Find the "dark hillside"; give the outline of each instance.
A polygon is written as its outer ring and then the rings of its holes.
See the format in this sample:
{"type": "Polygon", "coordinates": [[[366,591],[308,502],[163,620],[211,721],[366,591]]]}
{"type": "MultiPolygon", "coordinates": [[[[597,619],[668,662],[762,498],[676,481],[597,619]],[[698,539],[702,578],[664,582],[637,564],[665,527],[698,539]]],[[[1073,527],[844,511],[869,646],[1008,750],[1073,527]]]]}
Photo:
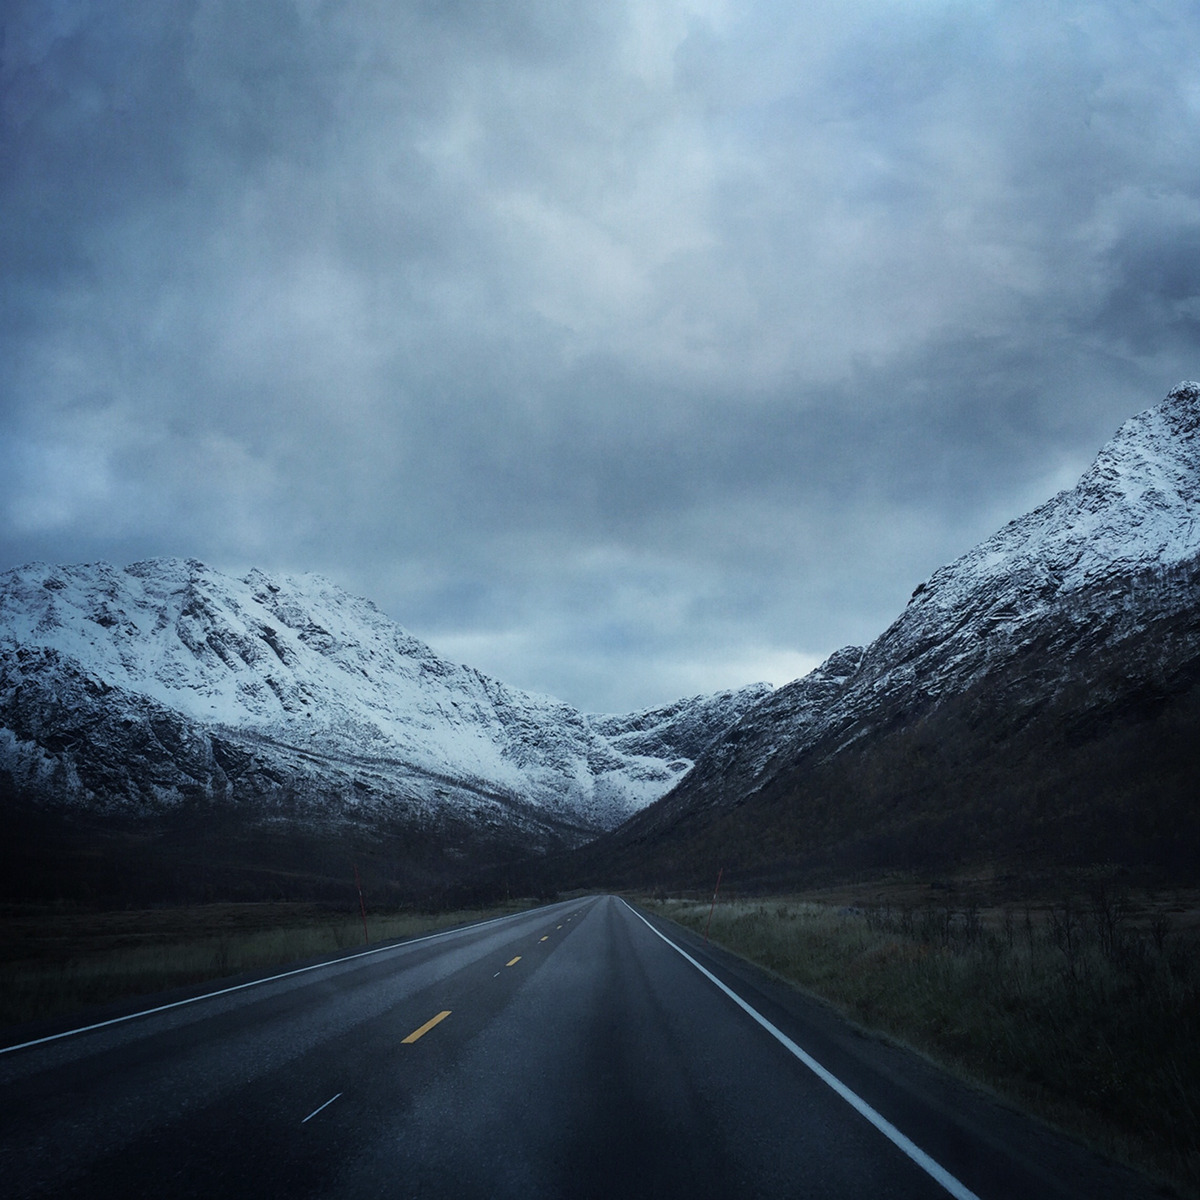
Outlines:
{"type": "MultiPolygon", "coordinates": [[[[562,875],[581,885],[704,886],[722,865],[744,885],[788,889],[900,869],[936,873],[985,864],[1012,863],[1049,868],[1100,863],[1146,871],[1165,880],[1194,881],[1200,857],[1200,605],[1110,639],[1081,601],[1075,612],[1043,625],[1037,637],[959,694],[931,700],[916,688],[911,707],[889,703],[857,712],[855,724],[841,723],[790,759],[780,750],[772,774],[739,791],[730,775],[717,798],[702,778],[704,805],[689,806],[690,778],[657,804],[561,862],[562,875]]],[[[1172,571],[1172,585],[1195,591],[1200,573],[1194,562],[1187,571],[1172,571]]]]}
{"type": "Polygon", "coordinates": [[[845,647],[808,675],[764,697],[700,755],[693,770],[661,799],[562,863],[563,876],[583,880],[678,886],[711,880],[721,865],[765,887],[789,887],[889,870],[941,871],[1013,861],[1045,868],[1107,863],[1193,882],[1200,853],[1200,384],[1187,382],[1122,426],[1075,485],[1013,521],[920,584],[897,620],[868,647],[845,647]]]}
{"type": "Polygon", "coordinates": [[[0,903],[61,902],[108,908],[136,905],[210,903],[216,901],[342,901],[354,895],[355,866],[374,903],[439,905],[449,890],[500,862],[528,854],[528,844],[518,837],[498,839],[495,830],[465,818],[424,824],[400,820],[312,819],[312,797],[295,802],[293,813],[283,801],[268,810],[241,804],[194,802],[147,817],[31,802],[0,772],[0,810],[4,815],[4,836],[0,843],[0,903]]]}

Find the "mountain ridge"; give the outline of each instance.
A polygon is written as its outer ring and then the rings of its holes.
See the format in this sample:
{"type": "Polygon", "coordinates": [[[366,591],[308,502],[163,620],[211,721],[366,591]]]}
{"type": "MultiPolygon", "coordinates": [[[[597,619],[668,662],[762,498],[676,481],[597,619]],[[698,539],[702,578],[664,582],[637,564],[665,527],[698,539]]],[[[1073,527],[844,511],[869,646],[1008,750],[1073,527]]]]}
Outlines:
{"type": "Polygon", "coordinates": [[[691,767],[692,755],[767,686],[761,685],[617,717],[589,717],[557,699],[514,689],[472,668],[448,662],[379,611],[321,576],[273,576],[257,569],[236,580],[192,559],[157,559],[128,566],[31,564],[0,574],[0,766],[11,792],[36,805],[167,820],[176,806],[240,808],[247,820],[306,821],[322,827],[353,822],[444,830],[447,854],[476,858],[491,846],[507,855],[585,841],[659,795],[691,767]]]}
{"type": "Polygon", "coordinates": [[[244,825],[304,842],[290,859],[323,870],[367,829],[382,874],[437,885],[493,867],[506,875],[531,854],[551,853],[553,870],[526,873],[561,885],[634,883],[712,874],[720,857],[749,877],[795,882],[807,873],[945,866],[990,855],[1186,865],[1200,858],[1200,752],[1193,732],[1200,721],[1200,385],[1187,381],[1122,425],[1078,481],[933,573],[873,643],[839,649],[815,670],[777,690],[761,684],[627,714],[583,714],[550,697],[531,695],[441,658],[374,608],[318,576],[222,576],[194,560],[153,560],[128,567],[31,565],[0,575],[0,788],[37,826],[42,810],[72,800],[95,818],[159,819],[188,871],[202,855],[243,854],[244,825]]]}
{"type": "MultiPolygon", "coordinates": [[[[1038,728],[1045,745],[1058,745],[1062,735],[1049,719],[1080,729],[1099,727],[1100,713],[1128,705],[1140,712],[1192,693],[1200,679],[1200,384],[1185,380],[1159,404],[1127,419],[1076,484],[1008,524],[920,584],[897,619],[869,646],[842,648],[809,674],[763,697],[700,754],[692,771],[667,793],[581,855],[620,874],[622,853],[645,864],[686,859],[706,828],[715,842],[726,815],[731,846],[740,837],[770,860],[769,838],[748,828],[756,805],[782,825],[808,825],[828,860],[868,840],[828,813],[831,787],[843,789],[844,808],[878,829],[898,829],[905,821],[950,827],[956,801],[964,813],[975,804],[930,764],[955,758],[933,731],[976,745],[979,759],[997,765],[1020,743],[1022,727],[1038,728]],[[923,737],[920,762],[901,761],[923,737]],[[664,842],[657,860],[651,848],[658,838],[664,842]]],[[[987,786],[1006,790],[1018,772],[1039,780],[1032,740],[1019,763],[1007,762],[1005,784],[993,779],[987,786]]],[[[1195,814],[1180,808],[1187,830],[1195,826],[1195,814]]],[[[961,852],[961,841],[947,836],[947,851],[961,852]]],[[[970,774],[971,763],[958,761],[955,769],[970,774]]]]}

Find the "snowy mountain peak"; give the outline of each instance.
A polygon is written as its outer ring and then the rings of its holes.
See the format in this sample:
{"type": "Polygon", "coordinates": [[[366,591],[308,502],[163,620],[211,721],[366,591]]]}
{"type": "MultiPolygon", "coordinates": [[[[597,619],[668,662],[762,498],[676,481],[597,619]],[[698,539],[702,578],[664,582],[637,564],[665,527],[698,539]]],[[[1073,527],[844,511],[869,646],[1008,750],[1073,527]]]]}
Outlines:
{"type": "Polygon", "coordinates": [[[593,715],[588,718],[592,726],[615,746],[627,753],[663,757],[674,755],[692,759],[698,756],[717,733],[724,731],[747,709],[772,692],[772,686],[766,683],[756,683],[740,689],[731,689],[708,696],[702,695],[681,699],[670,704],[623,715],[593,715]]]}
{"type": "Polygon", "coordinates": [[[1141,566],[1160,568],[1187,560],[1197,552],[1200,534],[1200,383],[1181,383],[1163,402],[1127,420],[1074,487],[1062,492],[1028,514],[1013,521],[954,562],[940,569],[915,592],[909,609],[960,610],[967,598],[998,587],[1010,593],[1011,602],[1026,605],[1135,571],[1141,566]]]}
{"type": "Polygon", "coordinates": [[[1200,384],[1186,380],[1170,392],[1164,401],[1127,420],[1098,456],[1076,489],[1098,506],[1122,504],[1130,511],[1144,509],[1151,515],[1158,511],[1195,509],[1200,489],[1200,384]]]}
{"type": "Polygon", "coordinates": [[[28,565],[0,576],[0,765],[32,785],[67,765],[70,794],[134,808],[171,803],[181,777],[190,793],[234,799],[249,776],[239,756],[240,785],[228,769],[228,745],[236,741],[258,762],[259,794],[281,787],[311,795],[334,794],[360,806],[368,798],[427,815],[463,803],[502,824],[514,806],[581,832],[609,827],[667,791],[690,767],[695,753],[753,702],[751,693],[680,702],[673,719],[652,738],[630,739],[618,720],[612,731],[552,697],[526,693],[442,658],[370,604],[318,575],[277,576],[258,570],[234,579],[191,559],[163,558],[118,569],[105,563],[70,566],[28,565]],[[125,726],[143,731],[134,740],[153,763],[152,779],[123,760],[136,755],[125,726]],[[189,748],[187,765],[179,763],[180,746],[189,748]]]}
{"type": "Polygon", "coordinates": [[[763,698],[702,755],[676,791],[633,823],[638,832],[714,804],[732,804],[756,792],[807,755],[832,756],[887,729],[900,728],[1022,663],[1033,705],[1054,697],[1074,669],[1086,674],[1087,664],[1101,649],[1118,657],[1119,647],[1173,621],[1185,630],[1194,628],[1200,546],[1200,384],[1185,381],[1157,405],[1127,420],[1076,485],[1012,522],[922,583],[895,622],[863,652],[853,647],[838,652],[813,672],[763,698]]]}

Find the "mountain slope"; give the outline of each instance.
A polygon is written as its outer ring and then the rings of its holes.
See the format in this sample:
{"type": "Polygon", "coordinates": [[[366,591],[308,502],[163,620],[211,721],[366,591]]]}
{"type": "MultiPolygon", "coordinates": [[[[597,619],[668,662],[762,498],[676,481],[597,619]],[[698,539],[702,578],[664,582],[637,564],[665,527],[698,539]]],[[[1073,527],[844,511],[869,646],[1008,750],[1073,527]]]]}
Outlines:
{"type": "Polygon", "coordinates": [[[760,683],[709,695],[700,695],[678,700],[670,704],[628,714],[592,715],[589,719],[590,726],[622,753],[662,759],[681,756],[686,759],[694,759],[721,733],[754,703],[772,692],[771,685],[760,683]]]}
{"type": "Polygon", "coordinates": [[[0,764],[9,792],[27,804],[132,820],[157,816],[179,822],[183,810],[207,812],[210,825],[231,816],[324,826],[347,822],[423,831],[450,855],[511,854],[584,841],[660,795],[690,768],[692,755],[761,694],[761,688],[673,705],[674,727],[661,714],[591,719],[553,698],[524,693],[436,655],[370,605],[316,576],[274,578],[258,570],[234,580],[191,560],[153,560],[119,570],[104,564],[58,567],[35,564],[0,575],[0,764]],[[662,736],[631,742],[628,732],[650,723],[662,736]]]}
{"type": "Polygon", "coordinates": [[[1126,422],[1076,485],[1004,528],[920,585],[902,615],[870,647],[843,649],[810,675],[766,696],[705,751],[680,785],[587,853],[610,870],[671,871],[710,853],[738,854],[748,871],[784,871],[819,863],[827,870],[956,860],[995,853],[1131,856],[1163,862],[1197,840],[1192,715],[1200,706],[1200,385],[1185,382],[1161,403],[1126,422]]]}

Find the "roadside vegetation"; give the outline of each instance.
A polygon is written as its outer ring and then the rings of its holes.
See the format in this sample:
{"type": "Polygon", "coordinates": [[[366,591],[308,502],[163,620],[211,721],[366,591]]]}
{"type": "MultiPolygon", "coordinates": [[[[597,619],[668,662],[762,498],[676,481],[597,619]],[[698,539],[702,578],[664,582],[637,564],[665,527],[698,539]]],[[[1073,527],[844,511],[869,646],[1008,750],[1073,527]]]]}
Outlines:
{"type": "MultiPolygon", "coordinates": [[[[100,1004],[367,947],[360,912],[311,904],[270,902],[213,904],[153,909],[98,912],[66,906],[8,906],[0,912],[0,1026],[65,1015],[100,1004]]],[[[521,900],[493,907],[434,912],[407,909],[367,914],[367,931],[372,945],[531,908],[535,901],[521,900]]]]}
{"type": "MultiPolygon", "coordinates": [[[[710,939],[832,1003],[859,1025],[882,1032],[1079,1137],[1108,1155],[1155,1174],[1189,1196],[1200,1196],[1200,932],[1193,923],[1195,897],[1147,903],[1096,881],[1087,892],[1036,905],[985,907],[973,901],[953,905],[943,898],[851,904],[784,898],[716,903],[710,939]]],[[[690,929],[703,933],[711,911],[708,901],[657,899],[647,906],[690,929]]]]}

